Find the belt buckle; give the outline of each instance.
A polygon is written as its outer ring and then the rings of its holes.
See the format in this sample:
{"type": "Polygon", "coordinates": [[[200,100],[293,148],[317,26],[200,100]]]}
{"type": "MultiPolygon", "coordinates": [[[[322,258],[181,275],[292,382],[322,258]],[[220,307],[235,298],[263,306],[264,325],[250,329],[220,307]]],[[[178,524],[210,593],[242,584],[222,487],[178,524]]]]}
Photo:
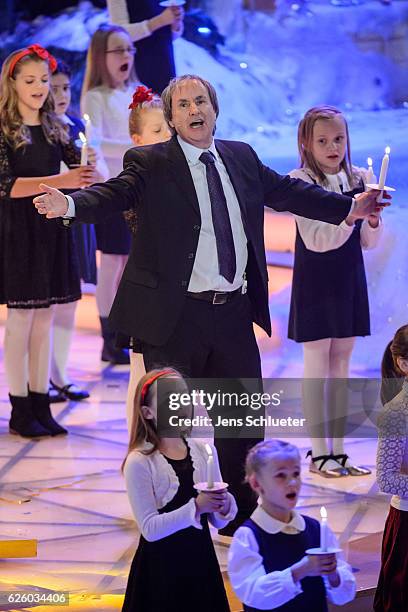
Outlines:
{"type": "Polygon", "coordinates": [[[213,297],[212,304],[214,305],[225,304],[227,301],[227,293],[225,292],[219,292],[215,291],[213,297]]]}

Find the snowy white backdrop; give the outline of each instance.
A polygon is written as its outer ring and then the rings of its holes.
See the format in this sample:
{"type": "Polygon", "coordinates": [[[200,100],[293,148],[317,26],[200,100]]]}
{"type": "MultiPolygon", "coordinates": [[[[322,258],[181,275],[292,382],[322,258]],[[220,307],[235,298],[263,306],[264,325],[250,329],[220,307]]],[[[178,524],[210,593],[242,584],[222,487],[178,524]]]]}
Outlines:
{"type": "MultiPolygon", "coordinates": [[[[274,14],[243,10],[241,0],[203,0],[202,4],[227,40],[215,56],[183,38],[175,42],[177,73],[197,73],[212,81],[219,95],[221,112],[217,127],[218,137],[244,140],[252,144],[263,161],[284,174],[297,164],[296,145],[296,128],[299,118],[308,107],[321,103],[331,103],[343,109],[349,122],[354,163],[363,166],[368,155],[374,158],[377,173],[385,145],[391,145],[391,161],[388,182],[397,188],[393,207],[384,214],[386,228],[381,247],[366,255],[372,319],[372,337],[359,341],[354,359],[366,368],[376,369],[383,348],[397,327],[408,321],[408,242],[406,237],[408,224],[408,0],[398,0],[388,7],[375,0],[346,7],[333,6],[328,2],[293,3],[280,1],[274,14]]],[[[107,12],[94,7],[88,2],[81,2],[77,8],[67,10],[56,17],[39,17],[32,23],[20,23],[14,35],[0,34],[0,50],[6,51],[34,42],[70,53],[76,65],[81,65],[92,34],[99,25],[107,20],[107,12]]],[[[284,330],[288,307],[288,290],[274,298],[273,315],[281,319],[280,327],[284,330]]]]}

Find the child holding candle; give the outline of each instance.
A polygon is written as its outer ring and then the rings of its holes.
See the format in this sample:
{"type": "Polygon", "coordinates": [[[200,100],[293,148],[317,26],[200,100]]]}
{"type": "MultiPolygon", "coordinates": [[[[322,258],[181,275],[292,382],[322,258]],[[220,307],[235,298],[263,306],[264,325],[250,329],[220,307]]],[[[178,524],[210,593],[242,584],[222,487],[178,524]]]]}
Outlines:
{"type": "MultiPolygon", "coordinates": [[[[296,234],[295,255],[288,337],[303,344],[304,360],[303,410],[309,426],[312,444],[310,470],[322,476],[334,478],[346,475],[360,476],[370,474],[370,469],[355,465],[344,451],[344,437],[347,418],[349,364],[356,337],[370,335],[369,305],[362,249],[371,249],[377,245],[381,232],[380,213],[375,213],[351,226],[344,222],[337,226],[296,216],[296,234]],[[324,403],[325,389],[327,393],[327,412],[324,403]]],[[[293,170],[290,175],[310,183],[316,183],[329,190],[354,196],[365,189],[366,171],[351,165],[349,135],[345,117],[335,107],[321,106],[310,109],[299,124],[298,143],[301,165],[300,169],[293,170]]]]}
{"type": "Polygon", "coordinates": [[[301,463],[299,451],[296,446],[279,440],[267,440],[256,445],[249,451],[246,461],[246,479],[251,488],[259,495],[259,505],[248,520],[235,532],[229,551],[228,570],[232,586],[244,605],[245,612],[253,612],[278,609],[284,611],[309,612],[327,612],[327,599],[338,605],[351,601],[355,595],[355,581],[349,565],[340,557],[336,559],[336,553],[330,553],[330,549],[338,549],[338,541],[326,523],[324,529],[328,553],[316,555],[306,554],[307,549],[320,547],[321,528],[317,520],[300,514],[295,510],[301,486],[301,463]]]}
{"type": "Polygon", "coordinates": [[[73,167],[80,162],[80,152],[69,137],[64,125],[55,114],[49,83],[51,74],[56,69],[56,60],[45,49],[37,44],[10,54],[3,63],[0,80],[0,120],[1,124],[0,145],[0,302],[8,305],[4,348],[6,373],[9,386],[12,409],[9,432],[26,437],[66,434],[66,430],[54,420],[50,410],[48,393],[49,375],[50,340],[54,304],[74,302],[81,297],[78,262],[71,234],[54,219],[38,218],[33,209],[32,198],[40,192],[39,184],[44,181],[61,189],[75,189],[92,184],[98,178],[94,167],[73,167]],[[65,161],[69,169],[60,172],[61,159],[65,161]]]}
{"type": "MultiPolygon", "coordinates": [[[[89,121],[85,135],[91,134],[90,142],[99,146],[107,164],[110,177],[116,177],[122,170],[123,156],[132,145],[128,129],[128,108],[134,89],[135,76],[133,66],[135,50],[129,35],[124,28],[114,25],[103,25],[92,36],[88,54],[81,99],[81,112],[89,116],[89,121]]],[[[101,359],[115,364],[129,364],[129,355],[125,349],[116,347],[114,334],[109,327],[108,316],[129,254],[131,238],[130,232],[122,215],[116,215],[107,222],[99,223],[95,226],[98,248],[101,252],[96,298],[100,319],[103,341],[101,359]]]]}
{"type": "Polygon", "coordinates": [[[392,400],[386,403],[378,421],[379,437],[377,453],[377,481],[381,491],[392,494],[389,512],[384,530],[381,559],[381,569],[373,607],[376,612],[396,612],[408,609],[408,546],[408,381],[408,324],[398,329],[389,348],[394,364],[395,374],[403,378],[402,389],[392,400]]]}
{"type": "MultiPolygon", "coordinates": [[[[141,534],[138,548],[131,567],[123,608],[124,612],[144,611],[149,612],[229,612],[229,607],[221,575],[208,526],[208,520],[217,528],[221,528],[235,517],[237,509],[233,496],[225,491],[210,493],[197,492],[193,485],[207,481],[208,454],[204,445],[197,440],[187,439],[180,433],[180,437],[160,437],[157,428],[158,394],[157,379],[172,379],[172,392],[186,392],[186,386],[179,373],[171,368],[152,370],[142,377],[136,389],[128,453],[124,462],[124,473],[131,506],[141,534]]],[[[222,481],[216,450],[212,447],[214,481],[222,481]]],[[[177,416],[190,416],[191,406],[181,415],[181,409],[177,411],[177,416]]]]}
{"type": "MultiPolygon", "coordinates": [[[[50,384],[50,402],[57,402],[68,400],[80,401],[90,396],[86,390],[77,387],[67,376],[67,365],[75,319],[76,302],[56,305],[54,314],[51,359],[50,384]]],[[[68,65],[59,60],[56,69],[51,78],[51,88],[56,114],[69,130],[70,138],[78,144],[79,135],[85,133],[85,127],[81,120],[68,113],[71,100],[71,71],[68,65]]],[[[78,255],[81,279],[86,283],[96,284],[96,242],[94,226],[90,224],[76,224],[70,229],[78,255]]],[[[86,165],[88,160],[95,163],[96,159],[95,152],[86,145],[81,147],[81,165],[86,165]]],[[[68,169],[62,161],[61,171],[68,169]]]]}

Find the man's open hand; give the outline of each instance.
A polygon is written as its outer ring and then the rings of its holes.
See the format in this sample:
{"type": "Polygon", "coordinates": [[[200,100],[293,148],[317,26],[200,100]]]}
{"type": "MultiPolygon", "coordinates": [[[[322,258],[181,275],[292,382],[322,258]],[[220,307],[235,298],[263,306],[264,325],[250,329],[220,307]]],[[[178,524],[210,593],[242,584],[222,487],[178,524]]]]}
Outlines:
{"type": "Polygon", "coordinates": [[[66,198],[62,192],[57,189],[53,188],[41,183],[39,188],[45,192],[45,193],[34,198],[33,202],[39,214],[45,215],[49,219],[60,217],[66,215],[68,208],[68,203],[66,198]]]}

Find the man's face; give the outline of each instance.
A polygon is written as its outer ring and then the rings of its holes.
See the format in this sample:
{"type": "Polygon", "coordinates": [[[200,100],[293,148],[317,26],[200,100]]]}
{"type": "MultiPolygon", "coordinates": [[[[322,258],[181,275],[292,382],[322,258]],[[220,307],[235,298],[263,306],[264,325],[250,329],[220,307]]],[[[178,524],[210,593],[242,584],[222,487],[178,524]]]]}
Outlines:
{"type": "Polygon", "coordinates": [[[184,141],[199,148],[205,149],[211,146],[216,118],[215,112],[210,100],[208,92],[205,86],[199,81],[191,79],[183,82],[177,87],[172,97],[172,119],[170,124],[176,131],[184,141]]]}

